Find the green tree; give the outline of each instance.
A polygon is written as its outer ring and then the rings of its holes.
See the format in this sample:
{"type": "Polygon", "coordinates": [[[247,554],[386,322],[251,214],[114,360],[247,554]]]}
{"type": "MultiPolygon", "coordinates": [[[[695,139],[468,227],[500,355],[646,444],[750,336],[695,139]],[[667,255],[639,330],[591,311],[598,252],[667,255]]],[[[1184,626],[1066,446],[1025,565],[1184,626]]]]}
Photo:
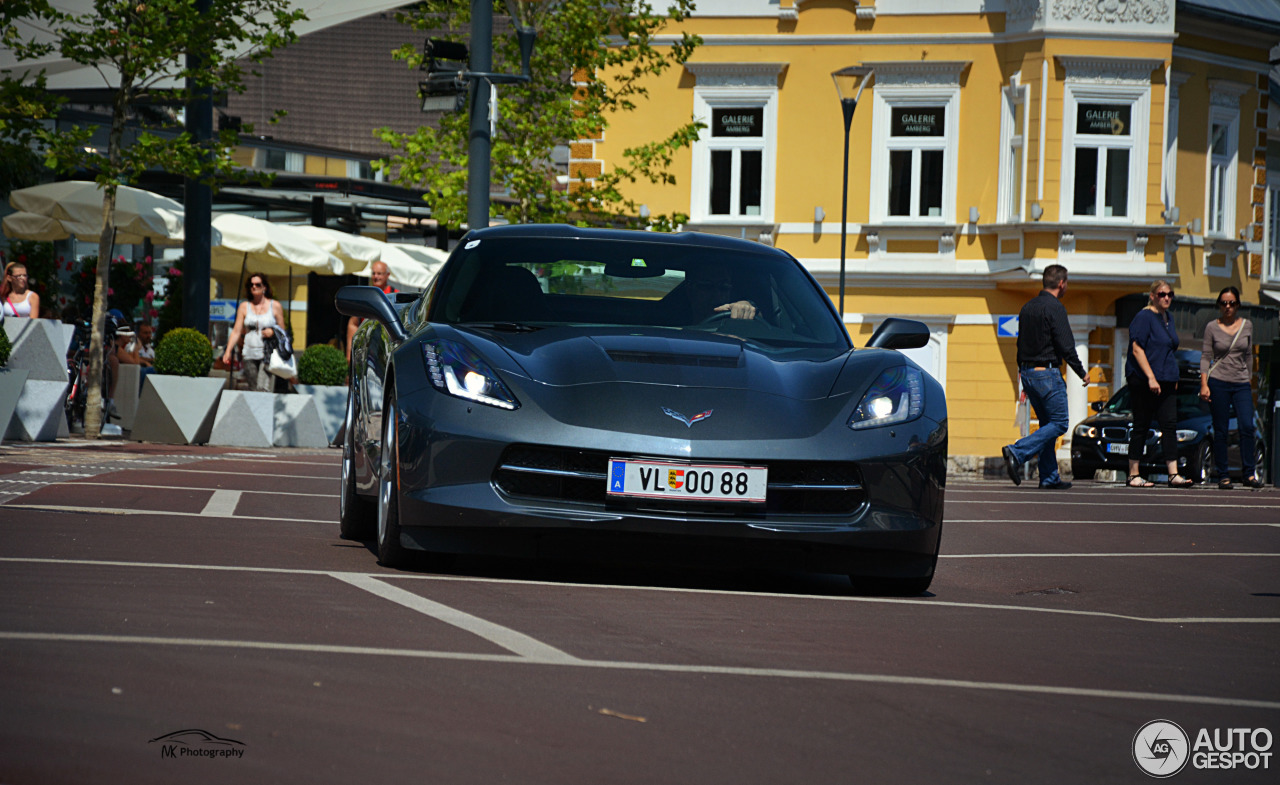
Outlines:
{"type": "MultiPolygon", "coordinates": [[[[11,23],[23,14],[36,15],[52,35],[52,50],[69,61],[97,69],[112,94],[107,147],[101,151],[88,144],[94,127],[53,128],[41,126],[32,132],[49,168],[61,171],[90,170],[103,191],[103,228],[97,258],[110,259],[117,188],[152,167],[208,182],[232,173],[231,149],[237,139],[230,129],[206,143],[174,128],[159,129],[141,122],[136,138],[128,147],[122,141],[128,120],[138,120],[140,107],[160,102],[180,105],[192,97],[189,91],[240,92],[244,90],[245,63],[259,63],[276,49],[297,39],[292,26],[306,16],[287,0],[208,0],[208,10],[202,13],[191,0],[94,0],[91,12],[77,15],[60,12],[37,0],[19,0],[20,11],[11,13],[5,0],[6,18],[11,23]],[[188,54],[199,66],[188,67],[188,54]]],[[[112,265],[100,265],[94,288],[86,435],[96,439],[101,429],[101,376],[108,268],[112,265]]],[[[30,59],[36,52],[17,48],[20,59],[30,59]]],[[[33,74],[21,78],[25,84],[39,77],[33,74]]]]}
{"type": "MultiPolygon", "coordinates": [[[[649,226],[668,231],[688,219],[680,213],[637,219],[638,205],[624,193],[627,184],[641,180],[668,185],[676,184],[669,167],[675,153],[693,142],[703,125],[692,120],[679,125],[665,138],[623,151],[623,158],[591,183],[581,178],[567,186],[556,179],[563,173],[549,161],[552,148],[581,139],[597,138],[615,113],[631,111],[647,96],[646,81],[686,62],[701,40],[686,33],[668,47],[655,45],[652,38],[669,22],[682,21],[694,8],[693,0],[674,0],[664,14],[657,14],[645,0],[562,0],[537,23],[538,37],[531,62],[531,82],[499,86],[499,108],[491,155],[492,183],[512,196],[511,202],[492,205],[491,212],[512,222],[573,222],[583,225],[649,226]]],[[[437,218],[446,224],[459,225],[466,219],[468,124],[466,112],[443,113],[438,128],[425,126],[407,134],[383,128],[374,133],[398,152],[378,164],[400,184],[430,189],[426,199],[437,218]]],[[[434,31],[463,31],[470,19],[470,4],[453,0],[427,0],[398,15],[399,20],[436,36],[466,43],[466,32],[443,34],[434,31]]],[[[515,35],[494,35],[494,70],[518,74],[520,61],[515,35]]],[[[425,54],[408,45],[392,54],[415,69],[422,65],[425,54]]]]}
{"type": "MultiPolygon", "coordinates": [[[[37,184],[40,170],[40,159],[32,150],[32,142],[41,122],[54,116],[63,100],[45,90],[45,78],[42,72],[19,75],[0,73],[0,195],[7,195],[11,190],[37,184]]],[[[11,51],[20,58],[31,59],[45,56],[54,50],[53,43],[32,37],[31,29],[56,19],[57,15],[47,0],[3,0],[0,4],[0,47],[11,51]]]]}

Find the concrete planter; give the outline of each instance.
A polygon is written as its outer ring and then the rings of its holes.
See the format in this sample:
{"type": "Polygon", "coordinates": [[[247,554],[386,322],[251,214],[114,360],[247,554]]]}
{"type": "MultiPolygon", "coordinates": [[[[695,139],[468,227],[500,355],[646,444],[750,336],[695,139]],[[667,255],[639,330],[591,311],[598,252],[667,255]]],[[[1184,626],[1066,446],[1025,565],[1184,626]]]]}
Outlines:
{"type": "Polygon", "coordinates": [[[333,386],[325,385],[296,385],[299,394],[309,395],[313,398],[329,444],[338,443],[342,431],[348,392],[348,387],[344,385],[333,386]]]}
{"type": "Polygon", "coordinates": [[[0,441],[2,441],[15,412],[29,373],[23,369],[6,369],[0,369],[0,441]]]}
{"type": "Polygon", "coordinates": [[[27,377],[13,414],[5,430],[5,437],[11,440],[32,441],[51,441],[68,434],[64,405],[68,381],[66,351],[74,327],[45,319],[14,319],[4,321],[4,327],[13,347],[7,366],[12,371],[26,371],[27,377]]]}
{"type": "Polygon", "coordinates": [[[208,442],[224,384],[222,379],[204,377],[198,378],[153,374],[146,377],[131,436],[132,440],[172,444],[203,444],[208,442]]]}
{"type": "Polygon", "coordinates": [[[227,391],[222,395],[214,421],[209,443],[215,445],[257,448],[280,447],[325,447],[328,443],[314,399],[310,395],[276,394],[259,392],[227,391]]]}

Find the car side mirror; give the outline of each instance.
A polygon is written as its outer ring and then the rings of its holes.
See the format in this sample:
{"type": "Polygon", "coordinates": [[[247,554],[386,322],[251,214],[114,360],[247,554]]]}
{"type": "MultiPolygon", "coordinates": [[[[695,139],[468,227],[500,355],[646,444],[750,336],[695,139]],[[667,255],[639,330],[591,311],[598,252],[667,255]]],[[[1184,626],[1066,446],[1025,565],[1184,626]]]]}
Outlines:
{"type": "Polygon", "coordinates": [[[1106,401],[1095,401],[1090,404],[1090,408],[1095,412],[1101,412],[1105,406],[1106,401]]]}
{"type": "Polygon", "coordinates": [[[379,288],[371,286],[345,286],[339,289],[335,297],[335,308],[343,315],[375,320],[388,330],[394,340],[400,342],[407,338],[407,333],[392,303],[379,288]]]}
{"type": "Polygon", "coordinates": [[[879,325],[868,342],[867,347],[890,349],[905,349],[920,348],[927,345],[931,336],[929,329],[924,323],[914,320],[890,317],[879,325]]]}

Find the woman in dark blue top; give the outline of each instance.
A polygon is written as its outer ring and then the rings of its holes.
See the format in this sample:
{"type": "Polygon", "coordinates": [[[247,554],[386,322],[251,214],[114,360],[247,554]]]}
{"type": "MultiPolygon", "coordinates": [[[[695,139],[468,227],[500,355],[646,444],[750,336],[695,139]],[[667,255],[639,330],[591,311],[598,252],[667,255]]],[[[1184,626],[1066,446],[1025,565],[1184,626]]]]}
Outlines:
{"type": "Polygon", "coordinates": [[[1162,454],[1167,465],[1170,487],[1181,488],[1189,487],[1194,483],[1178,473],[1176,430],[1176,393],[1178,370],[1174,352],[1180,343],[1169,312],[1174,297],[1170,284],[1158,279],[1150,288],[1150,304],[1135,316],[1129,327],[1129,347],[1126,374],[1132,401],[1133,421],[1129,445],[1129,475],[1127,483],[1130,487],[1150,487],[1154,485],[1141,475],[1140,463],[1153,418],[1160,425],[1162,454]]]}

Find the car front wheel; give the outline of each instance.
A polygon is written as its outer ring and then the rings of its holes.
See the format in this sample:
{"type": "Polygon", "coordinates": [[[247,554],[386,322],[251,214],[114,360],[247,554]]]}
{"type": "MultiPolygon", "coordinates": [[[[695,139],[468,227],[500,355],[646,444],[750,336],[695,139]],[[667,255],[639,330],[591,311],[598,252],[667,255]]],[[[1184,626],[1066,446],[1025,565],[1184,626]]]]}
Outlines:
{"type": "Polygon", "coordinates": [[[1213,461],[1211,437],[1206,437],[1196,448],[1188,464],[1188,478],[1198,483],[1204,484],[1210,482],[1213,461]]]}
{"type": "Polygon", "coordinates": [[[393,391],[389,391],[382,413],[383,429],[379,463],[377,533],[378,559],[385,567],[402,567],[406,559],[406,553],[401,543],[401,531],[399,523],[398,450],[397,407],[393,391]]]}

